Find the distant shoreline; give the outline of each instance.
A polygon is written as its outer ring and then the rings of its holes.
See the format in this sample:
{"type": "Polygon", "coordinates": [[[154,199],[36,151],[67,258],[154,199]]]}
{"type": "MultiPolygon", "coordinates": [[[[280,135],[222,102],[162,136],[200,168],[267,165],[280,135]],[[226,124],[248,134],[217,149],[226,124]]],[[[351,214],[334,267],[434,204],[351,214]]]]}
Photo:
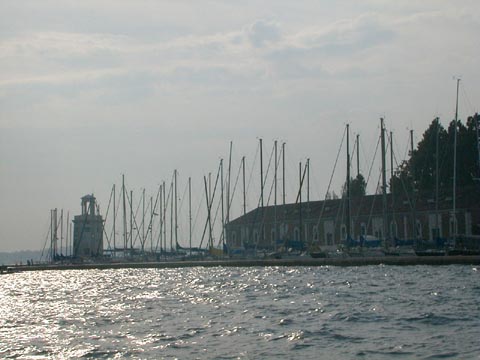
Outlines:
{"type": "MultiPolygon", "coordinates": [[[[352,266],[385,265],[396,266],[419,265],[451,265],[455,264],[472,265],[480,265],[480,256],[427,256],[423,257],[415,256],[401,256],[399,257],[361,257],[339,258],[322,258],[318,259],[310,258],[282,259],[237,259],[215,260],[197,260],[146,262],[85,263],[79,264],[51,264],[27,266],[27,265],[8,266],[8,272],[38,271],[57,270],[121,269],[126,268],[157,268],[161,269],[168,268],[203,267],[254,267],[277,266],[341,266],[339,267],[352,266]]],[[[7,268],[5,265],[4,269],[6,272],[7,268]]]]}

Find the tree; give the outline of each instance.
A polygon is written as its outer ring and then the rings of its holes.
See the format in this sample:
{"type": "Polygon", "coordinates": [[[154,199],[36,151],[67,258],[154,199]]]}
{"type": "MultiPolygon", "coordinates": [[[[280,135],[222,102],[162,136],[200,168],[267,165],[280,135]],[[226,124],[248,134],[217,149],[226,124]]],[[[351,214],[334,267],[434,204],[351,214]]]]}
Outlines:
{"type": "MultiPolygon", "coordinates": [[[[442,126],[437,118],[433,120],[429,127],[424,133],[422,139],[408,161],[404,161],[395,172],[394,177],[390,180],[390,184],[395,189],[402,189],[410,193],[414,188],[419,191],[435,191],[438,176],[439,188],[448,191],[453,185],[454,148],[455,128],[455,121],[451,121],[447,129],[442,126]],[[437,155],[438,157],[438,175],[437,172],[437,155]]],[[[461,121],[457,122],[457,157],[456,168],[457,186],[471,186],[474,182],[474,178],[479,174],[479,163],[477,147],[476,125],[480,115],[476,114],[467,119],[466,127],[461,121]]]]}
{"type": "MultiPolygon", "coordinates": [[[[355,179],[351,178],[350,181],[350,196],[353,197],[365,196],[366,194],[366,183],[364,178],[362,174],[358,174],[356,178],[355,179]]],[[[346,183],[345,183],[342,188],[342,195],[346,197],[346,183]]]]}

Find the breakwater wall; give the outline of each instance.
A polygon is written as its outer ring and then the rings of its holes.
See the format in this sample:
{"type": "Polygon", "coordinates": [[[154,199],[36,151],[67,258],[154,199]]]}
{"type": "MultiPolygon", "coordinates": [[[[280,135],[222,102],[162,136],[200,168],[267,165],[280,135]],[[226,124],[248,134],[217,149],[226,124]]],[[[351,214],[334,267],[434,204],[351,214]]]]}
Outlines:
{"type": "Polygon", "coordinates": [[[209,267],[254,267],[277,266],[352,266],[385,265],[399,266],[414,265],[450,265],[454,264],[473,265],[480,265],[480,256],[427,256],[423,257],[415,256],[399,256],[395,257],[358,257],[336,258],[324,258],[316,259],[312,258],[270,259],[235,259],[213,260],[189,260],[169,261],[147,262],[115,262],[93,263],[67,264],[51,264],[27,266],[8,266],[9,272],[31,271],[62,270],[111,269],[134,268],[160,268],[209,267]]]}

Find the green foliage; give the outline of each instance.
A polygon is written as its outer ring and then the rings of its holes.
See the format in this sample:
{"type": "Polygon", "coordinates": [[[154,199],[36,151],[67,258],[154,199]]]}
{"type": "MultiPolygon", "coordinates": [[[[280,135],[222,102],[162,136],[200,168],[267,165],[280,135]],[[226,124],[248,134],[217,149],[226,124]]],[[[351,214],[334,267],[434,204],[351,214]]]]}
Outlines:
{"type": "MultiPolygon", "coordinates": [[[[366,194],[366,182],[362,174],[358,174],[356,178],[355,179],[351,178],[350,181],[350,196],[352,197],[365,196],[366,194]]],[[[346,186],[346,181],[342,188],[342,195],[345,196],[347,191],[346,186]]]]}
{"type": "MultiPolygon", "coordinates": [[[[395,189],[401,189],[408,192],[412,191],[413,186],[420,191],[435,190],[437,178],[437,147],[438,149],[438,173],[439,189],[450,189],[453,185],[453,177],[455,121],[451,121],[447,130],[441,125],[438,119],[434,119],[418,144],[417,149],[413,151],[409,160],[402,163],[396,171],[394,176],[390,181],[390,185],[395,189]]],[[[465,126],[459,120],[457,124],[457,164],[456,169],[457,183],[459,187],[472,185],[479,172],[478,167],[478,155],[476,135],[476,122],[480,115],[476,114],[468,119],[465,126]]]]}

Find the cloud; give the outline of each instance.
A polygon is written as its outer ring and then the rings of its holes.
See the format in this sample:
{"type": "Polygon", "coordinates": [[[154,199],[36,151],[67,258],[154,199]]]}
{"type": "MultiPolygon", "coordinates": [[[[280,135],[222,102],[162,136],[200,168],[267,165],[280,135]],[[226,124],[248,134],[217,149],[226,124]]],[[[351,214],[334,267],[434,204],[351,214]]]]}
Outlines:
{"type": "Polygon", "coordinates": [[[263,46],[277,42],[281,39],[280,27],[276,23],[263,20],[259,20],[245,28],[245,32],[248,39],[253,46],[257,48],[263,47],[263,46]]]}

